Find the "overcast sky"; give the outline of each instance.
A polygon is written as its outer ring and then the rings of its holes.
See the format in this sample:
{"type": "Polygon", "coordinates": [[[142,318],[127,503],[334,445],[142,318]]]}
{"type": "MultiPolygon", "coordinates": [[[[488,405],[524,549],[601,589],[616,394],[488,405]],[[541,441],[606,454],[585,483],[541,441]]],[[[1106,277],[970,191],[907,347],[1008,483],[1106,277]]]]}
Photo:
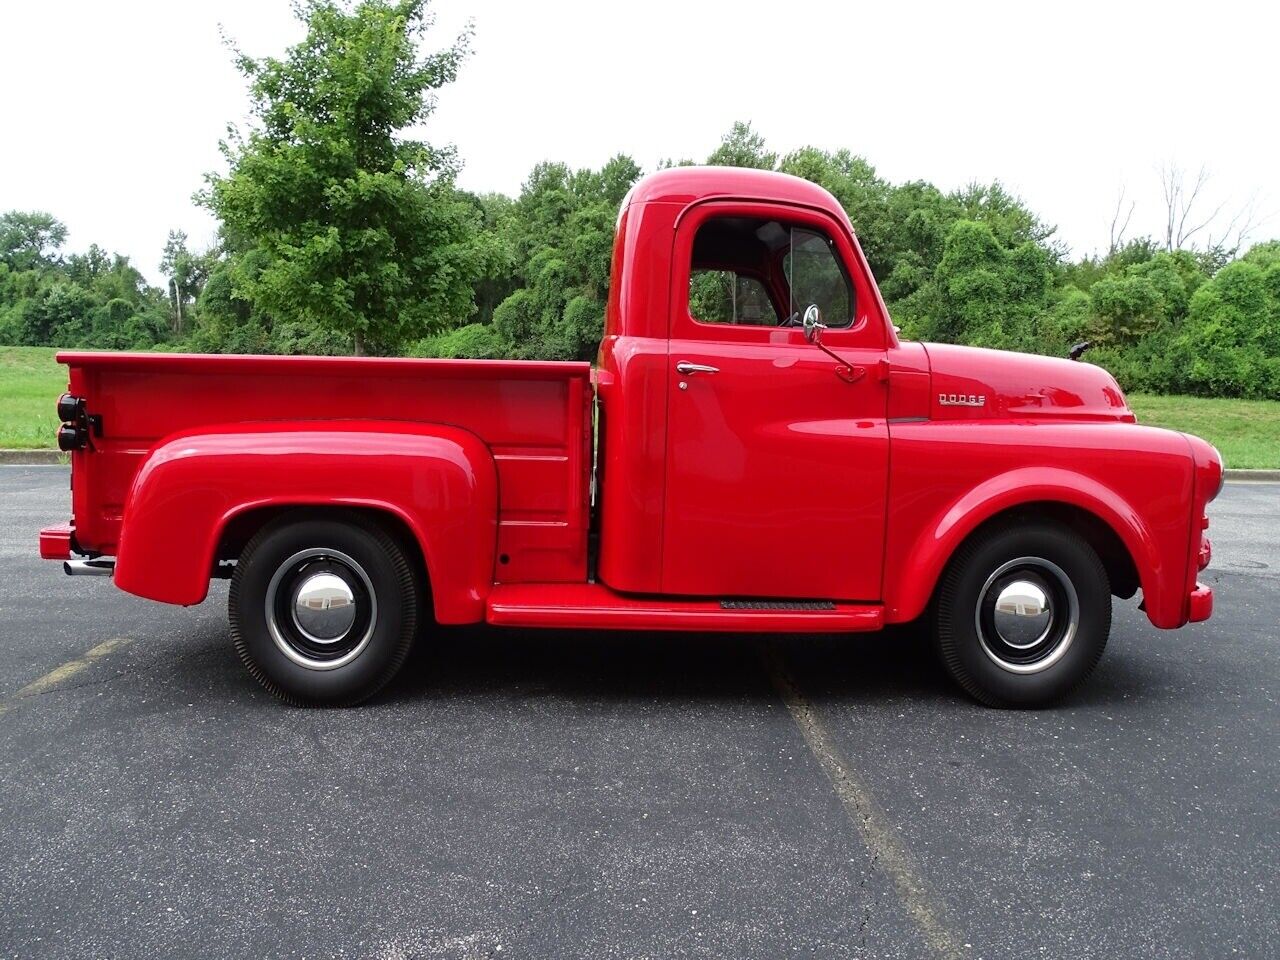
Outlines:
{"type": "MultiPolygon", "coordinates": [[[[475,20],[474,52],[426,128],[429,140],[455,143],[465,164],[460,182],[465,189],[516,192],[532,165],[543,158],[596,167],[616,152],[628,152],[648,171],[662,158],[704,158],[735,119],[750,120],[780,153],[805,144],[852,148],[892,181],[924,178],[946,188],[995,178],[1026,199],[1079,256],[1105,246],[1113,207],[1122,185],[1137,204],[1130,235],[1161,230],[1160,166],[1169,163],[1211,171],[1205,207],[1235,210],[1255,196],[1270,218],[1255,239],[1280,235],[1276,40],[1280,21],[1275,5],[1258,3],[1054,3],[780,2],[512,2],[439,0],[435,47],[444,43],[469,17],[475,20]]],[[[0,23],[0,209],[46,209],[69,225],[69,251],[95,243],[126,254],[153,280],[168,229],[184,228],[197,248],[213,243],[215,223],[189,199],[206,171],[219,168],[218,139],[247,113],[244,86],[220,40],[219,26],[250,54],[278,54],[302,35],[286,0],[124,0],[6,4],[0,23]]]]}

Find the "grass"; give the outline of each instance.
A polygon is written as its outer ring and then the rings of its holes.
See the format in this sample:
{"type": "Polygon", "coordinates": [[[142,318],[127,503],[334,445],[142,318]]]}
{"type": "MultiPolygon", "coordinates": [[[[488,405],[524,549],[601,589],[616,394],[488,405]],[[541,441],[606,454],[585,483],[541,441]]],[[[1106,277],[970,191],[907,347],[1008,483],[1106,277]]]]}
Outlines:
{"type": "Polygon", "coordinates": [[[54,348],[0,346],[0,448],[15,449],[43,449],[56,447],[56,434],[59,424],[55,411],[56,400],[67,388],[67,368],[54,362],[54,348]]]}
{"type": "Polygon", "coordinates": [[[1216,446],[1229,468],[1280,468],[1280,401],[1254,401],[1233,399],[1132,394],[1127,397],[1140,423],[1169,428],[1198,435],[1216,446]]]}
{"type": "MultiPolygon", "coordinates": [[[[1280,402],[1133,394],[1127,397],[1140,422],[1197,434],[1215,445],[1231,468],[1280,468],[1280,402]]],[[[66,369],[54,362],[54,349],[38,347],[0,347],[0,448],[19,449],[53,448],[58,424],[54,409],[56,399],[66,388],[66,369]]]]}

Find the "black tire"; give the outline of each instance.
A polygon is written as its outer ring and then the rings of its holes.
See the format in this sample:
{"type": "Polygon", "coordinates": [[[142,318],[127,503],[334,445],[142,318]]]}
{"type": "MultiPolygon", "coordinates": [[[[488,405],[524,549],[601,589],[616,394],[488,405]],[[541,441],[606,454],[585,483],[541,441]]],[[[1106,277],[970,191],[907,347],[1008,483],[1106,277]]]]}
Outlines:
{"type": "Polygon", "coordinates": [[[1074,531],[1055,524],[1024,522],[1001,525],[981,533],[964,543],[949,563],[938,588],[933,609],[936,645],[946,671],[966,692],[979,701],[993,707],[1034,707],[1047,705],[1071,692],[1087,678],[1103,655],[1111,624],[1111,593],[1106,570],[1092,547],[1074,531]]]}
{"type": "Polygon", "coordinates": [[[403,548],[377,523],[354,513],[319,517],[285,516],[261,529],[244,548],[232,578],[229,600],[230,629],[236,650],[251,674],[272,694],[294,705],[350,706],[370,698],[398,672],[410,651],[421,618],[422,596],[412,566],[403,548]]]}

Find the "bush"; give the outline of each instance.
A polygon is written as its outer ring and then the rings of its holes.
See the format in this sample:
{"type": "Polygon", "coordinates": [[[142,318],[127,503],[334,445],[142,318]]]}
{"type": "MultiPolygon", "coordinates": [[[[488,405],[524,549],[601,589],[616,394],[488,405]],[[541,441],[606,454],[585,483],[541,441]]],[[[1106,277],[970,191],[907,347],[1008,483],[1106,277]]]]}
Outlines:
{"type": "Polygon", "coordinates": [[[1185,388],[1190,393],[1280,399],[1280,301],[1275,297],[1277,264],[1272,264],[1265,270],[1245,259],[1226,265],[1192,297],[1185,327],[1172,341],[1170,352],[1175,365],[1185,371],[1185,388]]]}
{"type": "Polygon", "coordinates": [[[269,352],[287,355],[317,355],[328,356],[349,355],[353,349],[350,339],[332,331],[319,329],[300,322],[288,322],[279,325],[271,331],[266,348],[269,352]]]}
{"type": "Polygon", "coordinates": [[[460,358],[481,359],[497,359],[509,356],[511,352],[510,347],[491,325],[471,324],[438,336],[421,340],[411,345],[408,351],[409,356],[454,359],[460,358]]]}

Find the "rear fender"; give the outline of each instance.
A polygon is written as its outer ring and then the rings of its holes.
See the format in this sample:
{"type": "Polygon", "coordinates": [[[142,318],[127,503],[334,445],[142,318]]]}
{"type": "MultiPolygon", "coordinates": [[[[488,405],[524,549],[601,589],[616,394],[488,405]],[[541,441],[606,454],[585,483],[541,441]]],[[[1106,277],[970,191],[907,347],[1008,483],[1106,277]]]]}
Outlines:
{"type": "Polygon", "coordinates": [[[400,521],[416,540],[426,562],[436,617],[443,624],[481,621],[484,602],[492,586],[497,532],[497,478],[491,451],[475,434],[448,425],[387,421],[299,422],[217,425],[171,435],[155,445],[135,477],[125,506],[115,574],[116,585],[133,594],[168,603],[192,605],[205,599],[219,541],[229,522],[249,511],[293,506],[362,508],[380,511],[400,521]]]}
{"type": "Polygon", "coordinates": [[[1132,558],[1140,580],[1149,618],[1158,626],[1177,626],[1181,616],[1181,598],[1170,587],[1180,580],[1169,561],[1182,558],[1163,558],[1156,540],[1136,509],[1113,491],[1097,481],[1066,469],[1034,467],[1010,471],[993,477],[966,493],[938,515],[935,522],[926,525],[909,551],[904,568],[886,582],[886,604],[890,622],[907,622],[922,614],[950,557],[966,538],[983,523],[1001,513],[1030,503],[1053,502],[1076,506],[1098,517],[1118,536],[1132,558]]]}

